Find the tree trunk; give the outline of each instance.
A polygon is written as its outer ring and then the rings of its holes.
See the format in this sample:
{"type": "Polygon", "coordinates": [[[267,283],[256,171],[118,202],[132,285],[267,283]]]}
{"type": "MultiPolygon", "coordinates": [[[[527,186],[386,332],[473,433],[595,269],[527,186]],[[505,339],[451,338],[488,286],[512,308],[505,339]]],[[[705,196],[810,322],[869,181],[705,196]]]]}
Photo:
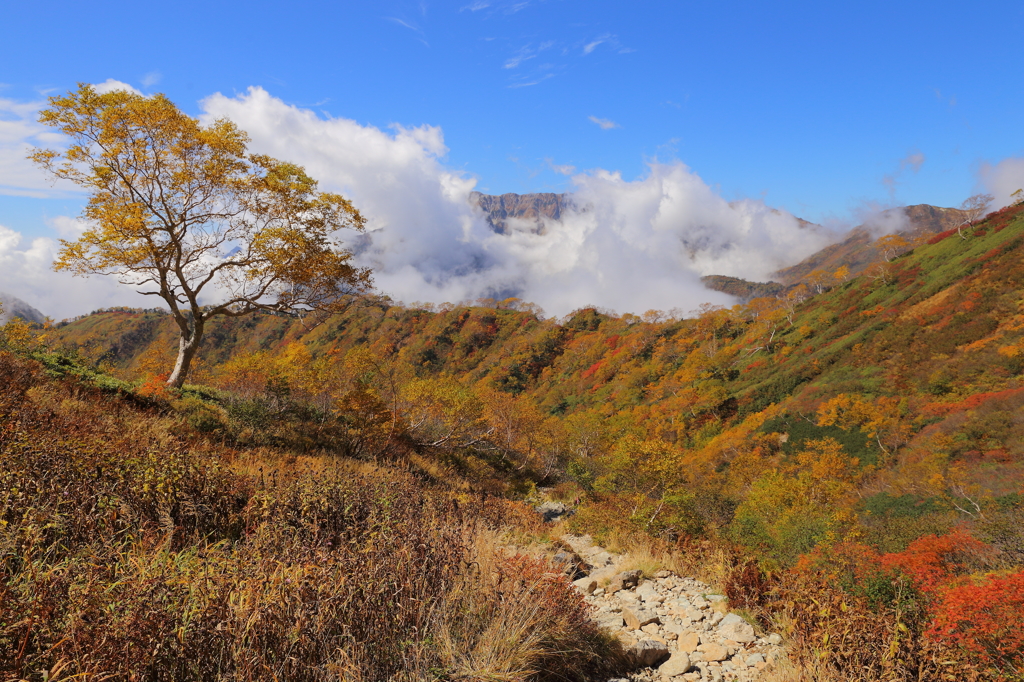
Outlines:
{"type": "Polygon", "coordinates": [[[179,389],[183,384],[188,375],[192,361],[196,354],[202,337],[203,329],[202,323],[196,322],[190,331],[186,325],[179,336],[179,350],[174,368],[167,381],[167,385],[179,389]]]}

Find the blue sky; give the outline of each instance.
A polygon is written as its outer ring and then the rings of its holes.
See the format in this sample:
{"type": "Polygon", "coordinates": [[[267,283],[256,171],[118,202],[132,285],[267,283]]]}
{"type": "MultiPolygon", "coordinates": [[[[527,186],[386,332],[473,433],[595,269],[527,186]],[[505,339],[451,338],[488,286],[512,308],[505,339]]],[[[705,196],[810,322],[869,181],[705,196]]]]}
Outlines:
{"type": "MultiPolygon", "coordinates": [[[[122,81],[145,93],[163,92],[190,114],[202,114],[202,101],[216,93],[238,98],[255,85],[288,105],[385,131],[436,126],[448,150],[438,160],[445,169],[475,179],[477,189],[490,193],[574,190],[578,172],[618,171],[626,181],[649,175],[651,161],[683,163],[726,201],[752,198],[815,222],[856,221],[866,206],[928,203],[951,207],[980,189],[981,169],[1024,154],[1024,77],[1024,2],[708,2],[537,0],[221,3],[184,0],[173,3],[103,2],[7,3],[0,26],[0,125],[14,121],[46,96],[74,88],[77,82],[122,81]]],[[[7,133],[7,177],[0,176],[0,224],[27,237],[53,235],[56,217],[76,214],[82,200],[75,194],[40,189],[14,157],[20,149],[7,133]]]]}

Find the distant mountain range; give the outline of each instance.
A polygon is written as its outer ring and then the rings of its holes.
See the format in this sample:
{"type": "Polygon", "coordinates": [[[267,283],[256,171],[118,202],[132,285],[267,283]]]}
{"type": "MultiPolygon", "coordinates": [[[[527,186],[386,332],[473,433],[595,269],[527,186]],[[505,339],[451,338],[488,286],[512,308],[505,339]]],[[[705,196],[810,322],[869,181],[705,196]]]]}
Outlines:
{"type": "Polygon", "coordinates": [[[37,323],[41,324],[46,321],[46,316],[41,312],[23,301],[11,295],[1,292],[0,293],[0,324],[8,322],[12,318],[16,317],[31,323],[37,323]]]}

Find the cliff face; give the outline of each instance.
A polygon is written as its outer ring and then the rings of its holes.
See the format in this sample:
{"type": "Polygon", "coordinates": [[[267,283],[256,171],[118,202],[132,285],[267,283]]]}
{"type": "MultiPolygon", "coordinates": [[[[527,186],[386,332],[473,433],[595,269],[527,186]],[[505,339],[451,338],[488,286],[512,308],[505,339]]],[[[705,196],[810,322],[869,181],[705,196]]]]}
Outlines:
{"type": "Polygon", "coordinates": [[[500,234],[506,234],[515,228],[524,229],[542,235],[545,231],[543,219],[559,220],[566,209],[574,206],[569,194],[542,193],[521,194],[509,193],[495,196],[474,192],[470,196],[470,203],[482,210],[491,229],[500,234]]]}

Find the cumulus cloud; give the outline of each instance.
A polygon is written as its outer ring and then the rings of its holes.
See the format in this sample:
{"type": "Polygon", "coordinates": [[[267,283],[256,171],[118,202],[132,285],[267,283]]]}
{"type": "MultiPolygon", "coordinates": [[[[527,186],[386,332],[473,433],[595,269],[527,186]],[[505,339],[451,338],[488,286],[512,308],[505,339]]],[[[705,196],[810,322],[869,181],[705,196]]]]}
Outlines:
{"type": "Polygon", "coordinates": [[[828,237],[801,227],[792,216],[771,209],[759,201],[726,202],[684,165],[652,163],[646,176],[632,181],[602,170],[573,175],[577,210],[565,213],[560,221],[546,221],[544,231],[516,230],[504,235],[493,233],[467,200],[476,180],[446,168],[442,159],[447,152],[439,127],[395,128],[389,132],[341,118],[325,119],[276,99],[259,87],[237,97],[214,95],[202,101],[205,118],[229,117],[250,134],[254,150],[300,163],[328,189],[345,193],[368,218],[368,235],[349,240],[362,262],[374,268],[379,289],[400,300],[456,301],[483,296],[521,296],[558,315],[588,303],[624,311],[641,311],[654,307],[691,309],[706,301],[727,302],[727,297],[702,288],[698,277],[712,273],[763,279],[781,266],[799,260],[827,243],[828,237]]]}
{"type": "Polygon", "coordinates": [[[603,130],[607,130],[616,128],[621,127],[617,123],[608,119],[604,119],[594,116],[588,116],[589,120],[597,125],[603,130]]]}
{"type": "Polygon", "coordinates": [[[994,199],[992,208],[996,209],[1004,207],[1015,201],[1019,197],[1011,197],[1012,193],[1024,187],[1024,157],[1011,157],[994,164],[983,163],[979,171],[981,183],[987,192],[993,195],[994,199]]]}
{"type": "Polygon", "coordinates": [[[143,93],[134,87],[126,83],[108,77],[108,79],[102,83],[94,84],[93,87],[97,93],[104,94],[115,91],[126,91],[138,95],[142,95],[143,93]]]}

